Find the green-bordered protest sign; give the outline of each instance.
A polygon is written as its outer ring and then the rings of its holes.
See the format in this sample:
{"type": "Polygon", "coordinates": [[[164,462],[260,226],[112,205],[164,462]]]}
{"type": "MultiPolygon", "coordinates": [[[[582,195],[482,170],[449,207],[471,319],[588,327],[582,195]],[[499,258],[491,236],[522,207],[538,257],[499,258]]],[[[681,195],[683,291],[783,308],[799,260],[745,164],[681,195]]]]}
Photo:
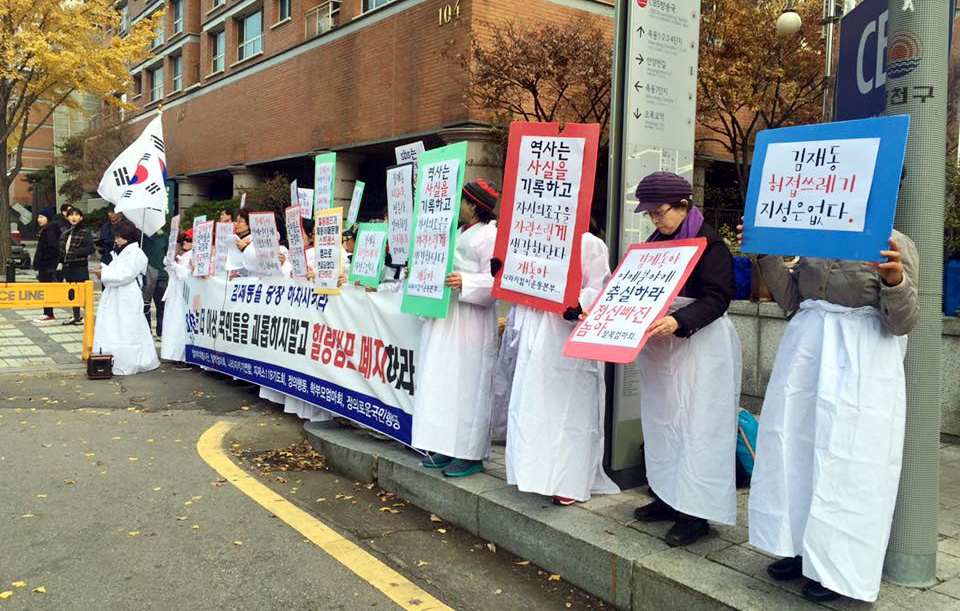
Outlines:
{"type": "Polygon", "coordinates": [[[336,153],[318,154],[315,158],[314,186],[313,195],[313,212],[309,217],[314,218],[318,212],[333,207],[334,201],[334,190],[336,170],[336,153]]]}
{"type": "Polygon", "coordinates": [[[453,269],[456,229],[466,162],[467,143],[463,142],[424,152],[420,157],[409,253],[409,273],[404,290],[401,310],[406,313],[435,318],[445,318],[448,313],[451,289],[445,285],[446,277],[453,269]]]}
{"type": "Polygon", "coordinates": [[[359,223],[348,281],[352,283],[358,282],[365,287],[376,288],[379,284],[384,262],[388,228],[387,223],[359,223]]]}

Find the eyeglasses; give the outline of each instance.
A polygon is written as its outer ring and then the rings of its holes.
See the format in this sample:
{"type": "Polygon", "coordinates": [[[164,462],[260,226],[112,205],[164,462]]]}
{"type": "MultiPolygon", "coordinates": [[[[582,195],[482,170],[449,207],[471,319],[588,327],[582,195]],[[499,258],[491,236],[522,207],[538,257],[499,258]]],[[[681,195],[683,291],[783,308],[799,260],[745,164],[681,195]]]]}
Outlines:
{"type": "Polygon", "coordinates": [[[655,221],[663,219],[670,210],[672,210],[672,206],[669,204],[665,204],[654,210],[648,210],[647,213],[650,219],[655,221]]]}

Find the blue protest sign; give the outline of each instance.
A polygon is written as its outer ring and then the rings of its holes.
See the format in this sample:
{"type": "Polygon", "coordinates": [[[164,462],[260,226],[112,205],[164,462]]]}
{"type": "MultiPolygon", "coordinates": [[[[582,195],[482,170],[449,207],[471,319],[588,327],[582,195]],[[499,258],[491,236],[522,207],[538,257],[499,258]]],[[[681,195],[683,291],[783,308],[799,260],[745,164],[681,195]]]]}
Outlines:
{"type": "Polygon", "coordinates": [[[879,252],[885,248],[892,229],[910,119],[907,115],[792,127],[762,131],[757,136],[751,168],[744,219],[743,252],[871,261],[880,260],[879,252]]]}

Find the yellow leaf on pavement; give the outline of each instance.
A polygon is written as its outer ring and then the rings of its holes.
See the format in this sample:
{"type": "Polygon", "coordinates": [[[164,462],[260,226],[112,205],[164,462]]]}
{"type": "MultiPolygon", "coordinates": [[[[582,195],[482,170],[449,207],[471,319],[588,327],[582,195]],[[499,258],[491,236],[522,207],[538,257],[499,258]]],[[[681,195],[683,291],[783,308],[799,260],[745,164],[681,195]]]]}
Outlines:
{"type": "Polygon", "coordinates": [[[495,591],[495,595],[501,595],[502,593],[502,589],[498,588],[495,591]]]}
{"type": "Polygon", "coordinates": [[[513,563],[517,566],[526,566],[530,564],[530,561],[528,560],[524,560],[513,563]]]}
{"type": "Polygon", "coordinates": [[[188,516],[179,516],[175,519],[177,519],[177,521],[186,521],[188,518],[188,516]]]}
{"type": "Polygon", "coordinates": [[[36,593],[42,594],[47,592],[46,591],[45,587],[41,586],[40,586],[32,590],[35,594],[36,593]]]}
{"type": "Polygon", "coordinates": [[[4,592],[0,592],[0,600],[8,598],[13,595],[13,591],[2,591],[4,592]]]}
{"type": "Polygon", "coordinates": [[[39,499],[43,499],[47,498],[47,494],[38,494],[35,496],[39,499]]]}
{"type": "Polygon", "coordinates": [[[128,457],[128,460],[132,462],[139,460],[139,458],[134,456],[130,456],[132,457],[128,457]]]}
{"type": "Polygon", "coordinates": [[[138,531],[131,531],[127,533],[127,534],[132,537],[136,537],[139,536],[140,532],[138,531]]]}
{"type": "Polygon", "coordinates": [[[200,529],[200,526],[197,524],[193,524],[191,527],[191,529],[196,530],[200,529]]]}
{"type": "Polygon", "coordinates": [[[437,532],[441,534],[446,534],[447,532],[448,531],[444,528],[437,528],[436,531],[437,532]]]}
{"type": "Polygon", "coordinates": [[[559,574],[551,574],[548,578],[549,581],[559,581],[561,578],[559,574]]]}
{"type": "Polygon", "coordinates": [[[160,491],[161,489],[162,488],[158,486],[153,488],[153,491],[160,491]]]}
{"type": "Polygon", "coordinates": [[[431,514],[430,517],[430,521],[433,522],[442,522],[442,519],[439,517],[433,514],[431,514]]]}
{"type": "Polygon", "coordinates": [[[431,563],[425,561],[419,560],[421,561],[418,561],[416,566],[419,567],[427,566],[431,563]]]}
{"type": "Polygon", "coordinates": [[[239,546],[243,545],[243,542],[239,540],[232,541],[234,545],[239,546]]]}
{"type": "Polygon", "coordinates": [[[203,497],[199,495],[198,496],[194,496],[193,495],[192,500],[201,500],[203,497]]]}
{"type": "Polygon", "coordinates": [[[94,457],[96,453],[92,452],[85,452],[84,455],[86,457],[94,457]]]}
{"type": "Polygon", "coordinates": [[[65,479],[64,482],[65,485],[74,485],[75,483],[76,482],[72,479],[65,479]]]}
{"type": "Polygon", "coordinates": [[[22,581],[15,581],[17,582],[12,582],[10,586],[18,588],[24,587],[26,586],[26,582],[22,581]]]}

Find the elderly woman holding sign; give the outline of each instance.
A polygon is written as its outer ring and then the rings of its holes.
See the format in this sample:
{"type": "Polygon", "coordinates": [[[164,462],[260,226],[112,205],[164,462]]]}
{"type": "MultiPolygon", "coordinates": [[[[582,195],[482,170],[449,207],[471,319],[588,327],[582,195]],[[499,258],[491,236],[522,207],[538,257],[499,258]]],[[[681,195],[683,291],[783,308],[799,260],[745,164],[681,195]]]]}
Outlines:
{"type": "Polygon", "coordinates": [[[780,256],[758,256],[759,269],[776,302],[792,316],[781,341],[767,388],[759,428],[749,508],[749,540],[752,545],[784,558],[768,565],[768,574],[780,581],[808,577],[802,596],[817,603],[844,595],[869,602],[877,598],[898,488],[903,446],[906,397],[901,336],[910,332],[920,317],[916,283],[918,255],[912,240],[894,230],[887,250],[880,251],[881,264],[801,257],[791,273],[780,256]]]}
{"type": "Polygon", "coordinates": [[[641,521],[673,520],[676,524],[666,533],[665,542],[675,546],[690,544],[709,532],[708,520],[730,525],[736,522],[735,467],[737,413],[741,382],[742,357],[739,339],[726,313],[735,290],[731,253],[717,232],[705,222],[701,213],[691,202],[691,183],[673,172],[656,172],[643,179],[636,188],[637,212],[646,212],[657,227],[647,242],[659,242],[700,237],[707,239],[707,246],[667,314],[652,324],[648,331],[650,338],[636,360],[641,377],[640,394],[646,471],[653,502],[635,510],[634,517],[641,521]]]}

